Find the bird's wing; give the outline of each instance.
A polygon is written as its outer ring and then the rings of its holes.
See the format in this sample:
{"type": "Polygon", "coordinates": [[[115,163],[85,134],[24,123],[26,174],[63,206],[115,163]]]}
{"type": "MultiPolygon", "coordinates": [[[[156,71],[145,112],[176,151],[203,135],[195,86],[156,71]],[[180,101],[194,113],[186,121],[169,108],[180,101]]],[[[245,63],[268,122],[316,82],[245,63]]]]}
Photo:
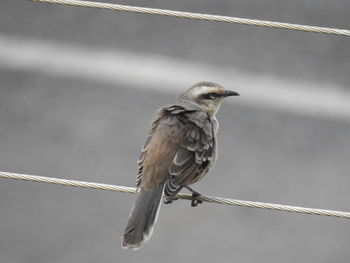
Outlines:
{"type": "MultiPolygon", "coordinates": [[[[183,186],[191,184],[197,181],[207,173],[211,167],[215,158],[215,139],[212,133],[212,129],[210,129],[210,134],[206,133],[205,130],[199,127],[191,121],[186,124],[184,135],[182,138],[171,165],[169,169],[170,178],[166,185],[165,192],[166,196],[172,196],[178,192],[183,186]]],[[[202,124],[207,125],[204,120],[202,124]]]]}
{"type": "Polygon", "coordinates": [[[184,136],[182,139],[169,170],[170,175],[176,178],[176,182],[180,184],[190,184],[204,169],[211,160],[212,159],[213,145],[214,147],[212,140],[197,126],[193,124],[188,125],[184,136]]]}
{"type": "Polygon", "coordinates": [[[165,190],[165,194],[169,196],[177,192],[184,186],[195,182],[208,172],[213,162],[215,152],[215,140],[211,126],[206,116],[202,121],[198,122],[198,119],[204,117],[192,112],[187,112],[182,108],[174,107],[166,108],[159,112],[154,120],[139,159],[138,164],[139,172],[137,180],[137,187],[143,190],[151,189],[161,183],[167,182],[165,190]],[[200,124],[205,126],[205,128],[197,126],[200,124]],[[194,123],[193,119],[197,120],[194,123]]]}

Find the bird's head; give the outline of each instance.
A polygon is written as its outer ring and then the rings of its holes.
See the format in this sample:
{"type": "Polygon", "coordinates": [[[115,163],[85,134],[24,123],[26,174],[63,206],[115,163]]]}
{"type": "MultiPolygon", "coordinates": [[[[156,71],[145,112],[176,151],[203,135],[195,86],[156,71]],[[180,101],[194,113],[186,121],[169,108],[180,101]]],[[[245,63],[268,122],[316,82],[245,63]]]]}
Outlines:
{"type": "Polygon", "coordinates": [[[223,99],[230,96],[240,96],[237,92],[229,90],[225,90],[222,86],[212,82],[199,82],[191,87],[186,91],[180,95],[180,98],[183,99],[192,101],[198,104],[203,108],[211,115],[215,115],[218,110],[223,99]]]}

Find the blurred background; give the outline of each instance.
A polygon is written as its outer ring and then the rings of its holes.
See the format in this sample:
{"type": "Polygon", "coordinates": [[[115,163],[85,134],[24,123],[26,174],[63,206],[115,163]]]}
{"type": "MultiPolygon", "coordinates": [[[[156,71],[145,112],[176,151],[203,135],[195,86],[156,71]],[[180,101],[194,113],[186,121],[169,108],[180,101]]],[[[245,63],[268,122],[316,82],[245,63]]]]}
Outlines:
{"type": "MultiPolygon", "coordinates": [[[[5,171],[130,186],[134,186],[137,172],[136,161],[148,129],[148,124],[157,108],[173,102],[176,95],[196,82],[204,80],[213,81],[238,92],[242,95],[224,103],[219,114],[219,158],[211,174],[193,187],[203,194],[247,200],[349,211],[350,101],[349,80],[350,60],[349,37],[344,37],[199,21],[36,3],[24,0],[1,0],[0,20],[0,170],[5,171]]],[[[180,200],[170,205],[163,205],[152,239],[141,251],[121,250],[121,238],[135,195],[90,190],[0,179],[0,262],[12,263],[71,262],[195,262],[228,262],[349,262],[350,229],[348,220],[210,204],[206,203],[194,209],[189,202],[180,200]]],[[[141,6],[349,29],[350,2],[346,0],[327,1],[315,0],[273,0],[161,1],[111,0],[108,2],[141,6]]]]}

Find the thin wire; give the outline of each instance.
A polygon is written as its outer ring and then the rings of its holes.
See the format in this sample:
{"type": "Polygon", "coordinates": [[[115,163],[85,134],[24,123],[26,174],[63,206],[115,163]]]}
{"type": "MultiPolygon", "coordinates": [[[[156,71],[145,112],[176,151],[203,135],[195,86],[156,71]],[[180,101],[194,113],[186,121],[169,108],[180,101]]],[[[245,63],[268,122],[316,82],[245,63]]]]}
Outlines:
{"type": "MultiPolygon", "coordinates": [[[[198,199],[206,202],[222,204],[229,205],[233,205],[245,207],[258,208],[282,211],[316,215],[337,217],[350,219],[350,212],[345,212],[329,210],[309,208],[285,205],[258,202],[238,200],[218,197],[206,196],[201,195],[198,199]]],[[[127,193],[135,193],[138,191],[133,187],[129,187],[106,184],[72,180],[54,178],[14,173],[4,172],[0,172],[0,178],[4,178],[37,182],[47,183],[61,185],[95,189],[114,191],[122,192],[127,193]]],[[[191,200],[192,196],[185,194],[179,194],[175,197],[179,199],[191,200]]]]}
{"type": "Polygon", "coordinates": [[[207,14],[194,13],[160,9],[141,7],[123,5],[107,3],[73,0],[31,0],[37,2],[42,2],[58,4],[65,5],[86,7],[97,8],[121,11],[148,14],[168,16],[191,19],[211,21],[232,23],[250,25],[254,26],[276,28],[309,32],[350,36],[350,30],[330,28],[313,26],[285,23],[268,21],[242,18],[207,14]]]}

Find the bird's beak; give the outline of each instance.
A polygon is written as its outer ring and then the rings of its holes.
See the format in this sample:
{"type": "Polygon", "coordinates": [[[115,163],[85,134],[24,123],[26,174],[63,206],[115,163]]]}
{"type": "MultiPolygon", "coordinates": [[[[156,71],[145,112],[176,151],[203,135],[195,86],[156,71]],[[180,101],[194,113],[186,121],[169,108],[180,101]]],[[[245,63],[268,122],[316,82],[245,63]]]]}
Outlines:
{"type": "Polygon", "coordinates": [[[233,96],[240,96],[240,94],[234,91],[229,90],[225,90],[225,92],[223,94],[224,97],[233,96]]]}

